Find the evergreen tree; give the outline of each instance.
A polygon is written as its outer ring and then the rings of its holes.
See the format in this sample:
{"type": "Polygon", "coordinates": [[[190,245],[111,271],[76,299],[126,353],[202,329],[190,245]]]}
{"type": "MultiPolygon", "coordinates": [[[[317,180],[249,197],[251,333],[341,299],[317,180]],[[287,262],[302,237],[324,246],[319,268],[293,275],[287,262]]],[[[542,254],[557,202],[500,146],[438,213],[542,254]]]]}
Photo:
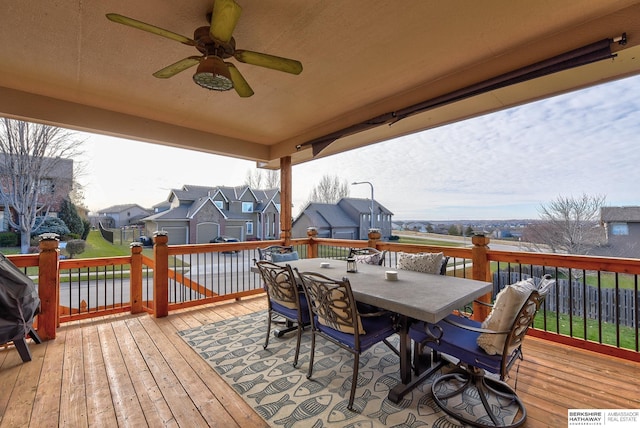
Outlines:
{"type": "Polygon", "coordinates": [[[54,233],[62,237],[69,234],[70,232],[69,228],[66,225],[60,218],[56,217],[45,217],[37,228],[31,232],[32,236],[37,236],[46,233],[54,233]]]}
{"type": "Polygon", "coordinates": [[[82,220],[84,228],[84,229],[81,239],[86,241],[89,233],[90,233],[91,229],[91,223],[89,220],[85,219],[82,220]]]}
{"type": "Polygon", "coordinates": [[[69,200],[65,199],[62,204],[60,210],[58,217],[66,224],[72,234],[82,237],[84,235],[85,227],[81,218],[78,213],[75,205],[69,200]]]}

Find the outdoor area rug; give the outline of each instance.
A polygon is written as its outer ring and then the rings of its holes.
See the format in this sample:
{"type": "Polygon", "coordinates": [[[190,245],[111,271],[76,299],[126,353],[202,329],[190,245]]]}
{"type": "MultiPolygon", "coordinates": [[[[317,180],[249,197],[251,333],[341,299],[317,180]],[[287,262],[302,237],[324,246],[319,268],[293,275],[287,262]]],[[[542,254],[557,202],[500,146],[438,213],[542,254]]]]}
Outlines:
{"type": "MultiPolygon", "coordinates": [[[[295,353],[296,333],[291,331],[279,339],[271,335],[268,348],[263,349],[266,332],[266,311],[255,313],[186,330],[178,333],[200,356],[206,360],[223,379],[273,427],[295,428],[304,427],[322,428],[327,427],[424,427],[449,428],[465,426],[438,409],[431,396],[431,379],[425,381],[396,404],[387,399],[388,391],[399,383],[399,358],[382,343],[361,354],[358,384],[352,412],[347,409],[352,374],[353,360],[350,353],[318,337],[312,380],[307,379],[310,345],[310,333],[308,328],[304,331],[297,369],[292,364],[295,353]]],[[[455,407],[472,414],[477,405],[481,406],[479,397],[471,394],[455,407]]],[[[508,406],[501,413],[510,422],[514,417],[508,406]]]]}

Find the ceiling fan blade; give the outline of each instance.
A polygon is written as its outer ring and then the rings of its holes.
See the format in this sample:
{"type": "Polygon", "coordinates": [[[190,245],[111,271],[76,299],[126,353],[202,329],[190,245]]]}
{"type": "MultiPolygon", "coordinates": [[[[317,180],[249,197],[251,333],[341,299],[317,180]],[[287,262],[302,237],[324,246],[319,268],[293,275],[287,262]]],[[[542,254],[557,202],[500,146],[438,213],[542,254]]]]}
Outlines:
{"type": "Polygon", "coordinates": [[[240,97],[248,97],[253,96],[254,92],[242,75],[236,67],[231,63],[225,62],[228,68],[234,88],[240,97]]]}
{"type": "Polygon", "coordinates": [[[109,13],[105,15],[111,21],[125,25],[145,31],[171,39],[190,46],[195,46],[196,42],[189,38],[173,32],[130,18],[119,14],[109,13]]]}
{"type": "Polygon", "coordinates": [[[159,78],[169,78],[201,62],[202,57],[196,56],[190,56],[192,57],[185,58],[179,61],[153,73],[153,76],[159,78]]]}
{"type": "Polygon", "coordinates": [[[242,12],[242,8],[233,0],[214,0],[210,31],[211,37],[223,43],[229,43],[238,20],[242,12]]]}
{"type": "Polygon", "coordinates": [[[300,74],[303,68],[301,63],[299,61],[285,58],[262,53],[244,50],[236,50],[234,56],[238,61],[254,65],[268,68],[293,74],[300,74]]]}

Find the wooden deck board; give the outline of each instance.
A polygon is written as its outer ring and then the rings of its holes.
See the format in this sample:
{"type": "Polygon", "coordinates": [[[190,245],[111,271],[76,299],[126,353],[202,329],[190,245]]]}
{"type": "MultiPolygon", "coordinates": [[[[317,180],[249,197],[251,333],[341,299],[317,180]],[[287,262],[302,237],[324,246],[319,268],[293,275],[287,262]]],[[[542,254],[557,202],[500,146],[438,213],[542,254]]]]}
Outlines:
{"type": "Polygon", "coordinates": [[[29,379],[37,390],[31,413],[30,426],[36,427],[58,427],[60,411],[60,397],[62,380],[61,376],[63,365],[63,359],[66,341],[66,336],[67,328],[58,332],[55,340],[32,346],[32,353],[39,352],[43,353],[44,359],[40,375],[29,379]]]}
{"type": "MultiPolygon", "coordinates": [[[[22,364],[21,359],[18,357],[15,365],[16,381],[12,388],[7,388],[10,393],[11,399],[11,404],[5,414],[4,422],[5,426],[18,427],[28,422],[36,391],[35,385],[33,379],[37,379],[44,363],[44,351],[40,350],[32,350],[32,361],[28,364],[22,364]]],[[[0,384],[0,389],[4,389],[4,384],[0,384]]],[[[17,351],[14,351],[17,356],[17,351]]]]}
{"type": "Polygon", "coordinates": [[[71,328],[67,333],[65,350],[64,354],[60,400],[61,404],[60,409],[60,421],[61,425],[78,427],[87,427],[88,423],[86,402],[87,398],[84,371],[84,357],[82,343],[82,336],[84,329],[76,328],[71,328]]]}
{"type": "MultiPolygon", "coordinates": [[[[136,393],[134,385],[117,340],[112,324],[100,324],[98,328],[112,400],[116,415],[117,421],[119,426],[147,426],[143,410],[138,397],[136,393]]],[[[138,352],[138,349],[126,349],[125,347],[124,352],[138,352]]],[[[120,319],[113,324],[121,322],[120,319]]]]}
{"type": "MultiPolygon", "coordinates": [[[[209,426],[252,428],[268,426],[208,364],[193,351],[178,335],[178,331],[267,308],[263,295],[231,302],[222,302],[201,307],[175,311],[165,318],[158,319],[146,314],[131,315],[121,314],[65,324],[58,331],[56,339],[39,345],[29,344],[34,360],[24,364],[13,347],[0,348],[0,427],[113,426],[179,426],[186,427],[209,426]]],[[[525,360],[521,362],[517,379],[517,391],[527,407],[528,418],[524,426],[530,428],[566,426],[568,408],[640,408],[640,386],[628,379],[640,379],[640,364],[553,343],[538,338],[526,338],[524,345],[525,360]]],[[[514,385],[516,376],[513,370],[509,384],[514,385]]]]}
{"type": "Polygon", "coordinates": [[[83,348],[85,353],[84,366],[86,395],[87,397],[87,414],[91,415],[90,426],[112,426],[117,425],[115,414],[109,391],[105,366],[97,330],[96,326],[88,326],[83,331],[83,348]]]}
{"type": "Polygon", "coordinates": [[[135,352],[125,353],[123,356],[134,386],[143,412],[148,425],[151,426],[178,426],[173,414],[168,406],[160,389],[148,366],[143,354],[145,352],[138,339],[138,336],[135,331],[130,331],[129,326],[137,322],[138,318],[134,318],[123,322],[113,323],[114,332],[119,339],[124,349],[138,349],[139,352],[135,352]]]}

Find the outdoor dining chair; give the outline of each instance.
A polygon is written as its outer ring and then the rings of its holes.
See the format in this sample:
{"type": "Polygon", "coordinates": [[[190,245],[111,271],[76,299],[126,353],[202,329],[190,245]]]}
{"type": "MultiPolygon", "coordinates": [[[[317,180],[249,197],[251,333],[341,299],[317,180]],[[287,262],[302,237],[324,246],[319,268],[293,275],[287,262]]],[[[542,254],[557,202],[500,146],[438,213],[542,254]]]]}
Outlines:
{"type": "Polygon", "coordinates": [[[414,358],[418,358],[420,353],[424,353],[426,347],[431,349],[435,358],[444,358],[448,355],[458,360],[456,369],[437,378],[431,386],[434,401],[446,413],[470,425],[480,427],[518,427],[526,421],[526,409],[516,393],[505,381],[512,366],[519,359],[523,359],[521,346],[529,327],[533,322],[536,313],[549,290],[555,283],[547,274],[537,285],[533,278],[509,285],[498,294],[491,313],[484,322],[474,321],[462,315],[450,315],[436,324],[421,322],[415,323],[410,327],[409,334],[415,345],[414,358]],[[469,416],[459,410],[465,407],[465,399],[472,396],[479,398],[489,420],[469,416]],[[498,398],[505,406],[516,406],[513,422],[502,418],[504,409],[502,405],[493,405],[488,401],[491,395],[498,398]],[[486,375],[486,372],[497,375],[499,380],[486,375]]]}
{"type": "Polygon", "coordinates": [[[288,322],[286,330],[279,330],[275,332],[277,337],[295,329],[297,334],[296,350],[293,365],[297,367],[302,334],[304,327],[310,325],[310,314],[306,297],[297,283],[290,265],[280,266],[267,261],[258,261],[256,264],[263,279],[268,301],[267,322],[267,329],[264,350],[268,347],[272,321],[274,323],[274,316],[283,318],[288,322]]]}
{"type": "Polygon", "coordinates": [[[308,299],[311,316],[311,325],[312,337],[309,366],[307,378],[312,379],[316,337],[320,336],[353,354],[354,358],[349,400],[347,408],[352,411],[358,377],[360,354],[382,341],[397,332],[396,331],[393,314],[387,311],[378,311],[374,313],[360,313],[348,279],[336,280],[314,272],[298,273],[308,299]]]}
{"type": "Polygon", "coordinates": [[[262,260],[276,263],[280,262],[284,262],[298,259],[298,253],[294,250],[293,246],[272,245],[265,248],[258,248],[259,260],[262,260]]]}

